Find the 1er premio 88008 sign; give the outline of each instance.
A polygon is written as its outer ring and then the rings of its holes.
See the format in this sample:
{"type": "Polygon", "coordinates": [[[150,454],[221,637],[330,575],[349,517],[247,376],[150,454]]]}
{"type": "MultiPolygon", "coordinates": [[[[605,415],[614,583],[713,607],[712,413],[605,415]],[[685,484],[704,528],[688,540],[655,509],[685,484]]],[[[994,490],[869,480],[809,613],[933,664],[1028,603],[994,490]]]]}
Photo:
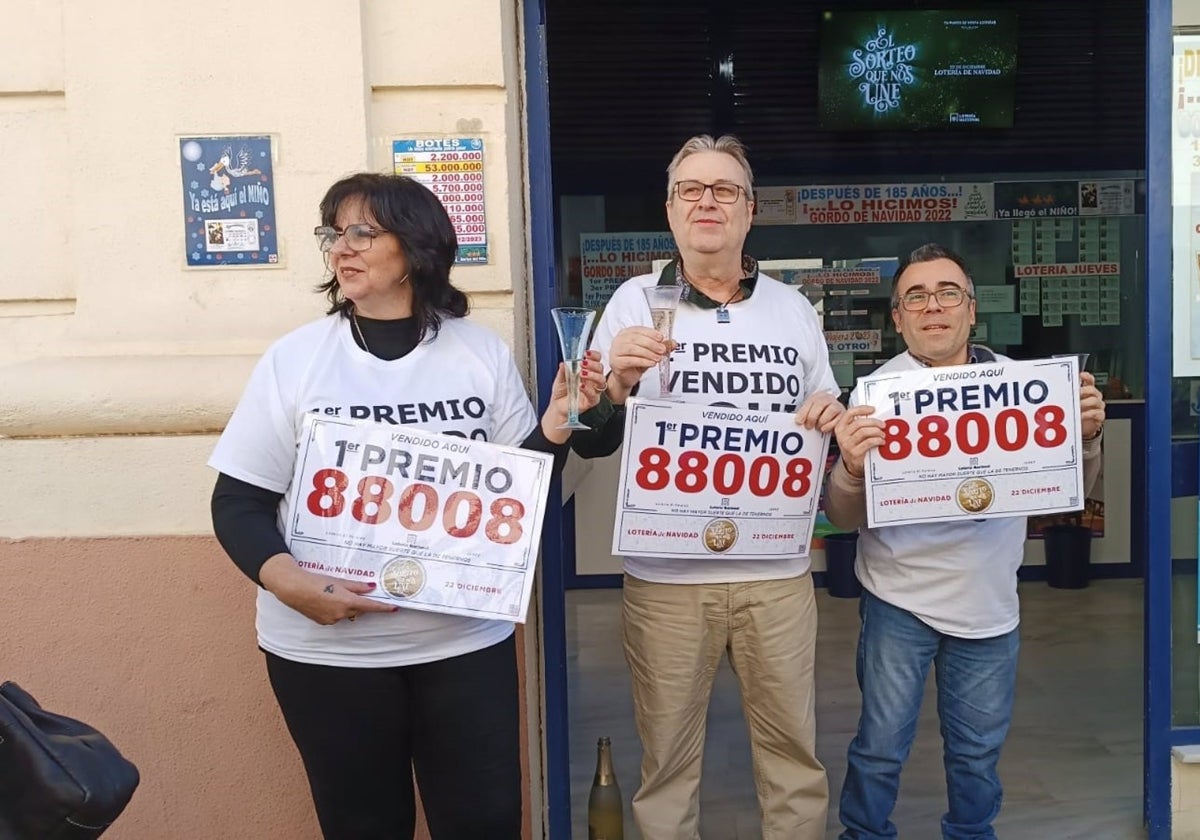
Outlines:
{"type": "Polygon", "coordinates": [[[550,455],[415,428],[321,417],[311,414],[306,417],[296,470],[287,495],[288,526],[284,535],[299,565],[311,571],[379,585],[371,596],[403,607],[477,617],[524,621],[528,606],[552,463],[550,455]]]}
{"type": "Polygon", "coordinates": [[[792,414],[725,407],[648,401],[634,398],[629,403],[613,544],[613,554],[682,558],[719,556],[730,560],[808,555],[829,437],[796,425],[792,414]]]}
{"type": "Polygon", "coordinates": [[[869,526],[1012,516],[1079,510],[1083,506],[1079,398],[1079,372],[1075,358],[1026,362],[1003,362],[880,373],[860,380],[862,402],[878,407],[875,416],[884,422],[885,442],[869,454],[865,468],[869,526]]]}

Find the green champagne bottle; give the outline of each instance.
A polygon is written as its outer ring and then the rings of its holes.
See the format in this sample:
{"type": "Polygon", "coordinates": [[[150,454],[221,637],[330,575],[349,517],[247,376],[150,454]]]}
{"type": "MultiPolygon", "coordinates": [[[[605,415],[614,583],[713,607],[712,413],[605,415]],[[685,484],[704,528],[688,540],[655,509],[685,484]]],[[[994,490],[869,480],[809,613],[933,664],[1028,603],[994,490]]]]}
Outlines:
{"type": "Polygon", "coordinates": [[[610,739],[602,736],[598,742],[598,750],[596,771],[588,802],[588,840],[623,840],[623,813],[622,798],[613,768],[610,739]]]}

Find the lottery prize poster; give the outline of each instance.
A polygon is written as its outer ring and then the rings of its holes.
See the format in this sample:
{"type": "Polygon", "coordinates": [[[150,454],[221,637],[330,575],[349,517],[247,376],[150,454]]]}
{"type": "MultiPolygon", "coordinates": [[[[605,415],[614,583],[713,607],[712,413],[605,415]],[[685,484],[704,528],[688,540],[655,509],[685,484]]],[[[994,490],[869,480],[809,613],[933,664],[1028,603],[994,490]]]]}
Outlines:
{"type": "Polygon", "coordinates": [[[1081,510],[1084,504],[1078,366],[1075,358],[927,368],[871,375],[860,379],[862,403],[877,407],[876,417],[885,421],[886,442],[869,453],[866,464],[866,489],[868,526],[997,518],[1081,510]]]}
{"type": "Polygon", "coordinates": [[[807,557],[817,514],[829,436],[796,425],[793,414],[744,410],[632,398],[628,403],[612,554],[675,558],[720,557],[732,560],[807,557]]]}
{"type": "Polygon", "coordinates": [[[484,146],[481,138],[435,138],[393,140],[393,165],[395,174],[408,176],[428,187],[444,205],[455,229],[458,243],[456,264],[486,264],[488,260],[487,227],[484,197],[484,146]]]}
{"type": "Polygon", "coordinates": [[[186,264],[190,267],[235,267],[279,265],[279,254],[274,205],[271,136],[213,136],[209,137],[181,137],[179,141],[184,207],[186,264]]]}
{"type": "Polygon", "coordinates": [[[553,459],[548,454],[399,426],[308,415],[305,420],[296,469],[287,496],[287,543],[300,566],[319,573],[378,585],[370,597],[405,608],[524,623],[531,593],[553,459]]]}
{"type": "Polygon", "coordinates": [[[580,235],[580,258],[584,307],[599,310],[605,307],[618,287],[630,277],[651,273],[654,260],[673,258],[676,250],[673,235],[669,232],[626,232],[622,233],[585,233],[580,235]]]}
{"type": "Polygon", "coordinates": [[[756,190],[757,208],[754,224],[761,225],[874,224],[904,222],[954,222],[993,219],[993,185],[989,183],[894,183],[890,184],[859,184],[762,187],[756,190]]]}

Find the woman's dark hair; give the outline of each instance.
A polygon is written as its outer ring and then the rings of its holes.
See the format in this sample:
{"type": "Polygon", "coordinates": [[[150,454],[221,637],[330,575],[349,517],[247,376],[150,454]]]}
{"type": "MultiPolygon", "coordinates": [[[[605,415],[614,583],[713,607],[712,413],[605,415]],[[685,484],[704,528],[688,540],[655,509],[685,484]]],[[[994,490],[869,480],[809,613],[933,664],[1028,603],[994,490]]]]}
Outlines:
{"type": "MultiPolygon", "coordinates": [[[[342,179],[331,186],[320,203],[321,224],[331,226],[335,224],[338,210],[345,201],[360,198],[378,226],[397,236],[408,264],[413,313],[419,324],[419,341],[438,332],[444,317],[465,317],[469,310],[469,302],[465,294],[451,284],[449,274],[457,253],[457,237],[447,212],[437,197],[426,187],[409,177],[372,173],[358,173],[342,179]]],[[[326,314],[340,313],[348,314],[354,303],[343,297],[335,274],[316,288],[324,292],[331,304],[326,314]]]]}
{"type": "Polygon", "coordinates": [[[907,268],[914,263],[921,263],[944,259],[950,260],[960,268],[967,280],[967,290],[973,297],[974,293],[973,281],[971,273],[962,257],[951,249],[937,243],[928,243],[911,251],[906,257],[902,258],[893,277],[891,306],[895,310],[899,305],[899,299],[897,295],[900,279],[907,268]]]}

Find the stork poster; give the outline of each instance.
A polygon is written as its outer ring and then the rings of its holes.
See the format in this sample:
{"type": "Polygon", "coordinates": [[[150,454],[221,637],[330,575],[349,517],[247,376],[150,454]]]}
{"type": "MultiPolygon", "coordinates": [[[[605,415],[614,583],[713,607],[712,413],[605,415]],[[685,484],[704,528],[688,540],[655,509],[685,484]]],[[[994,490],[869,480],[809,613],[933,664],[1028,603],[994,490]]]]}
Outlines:
{"type": "Polygon", "coordinates": [[[179,138],[184,207],[186,264],[190,267],[212,267],[277,265],[279,261],[274,205],[271,136],[212,136],[179,138]]]}

